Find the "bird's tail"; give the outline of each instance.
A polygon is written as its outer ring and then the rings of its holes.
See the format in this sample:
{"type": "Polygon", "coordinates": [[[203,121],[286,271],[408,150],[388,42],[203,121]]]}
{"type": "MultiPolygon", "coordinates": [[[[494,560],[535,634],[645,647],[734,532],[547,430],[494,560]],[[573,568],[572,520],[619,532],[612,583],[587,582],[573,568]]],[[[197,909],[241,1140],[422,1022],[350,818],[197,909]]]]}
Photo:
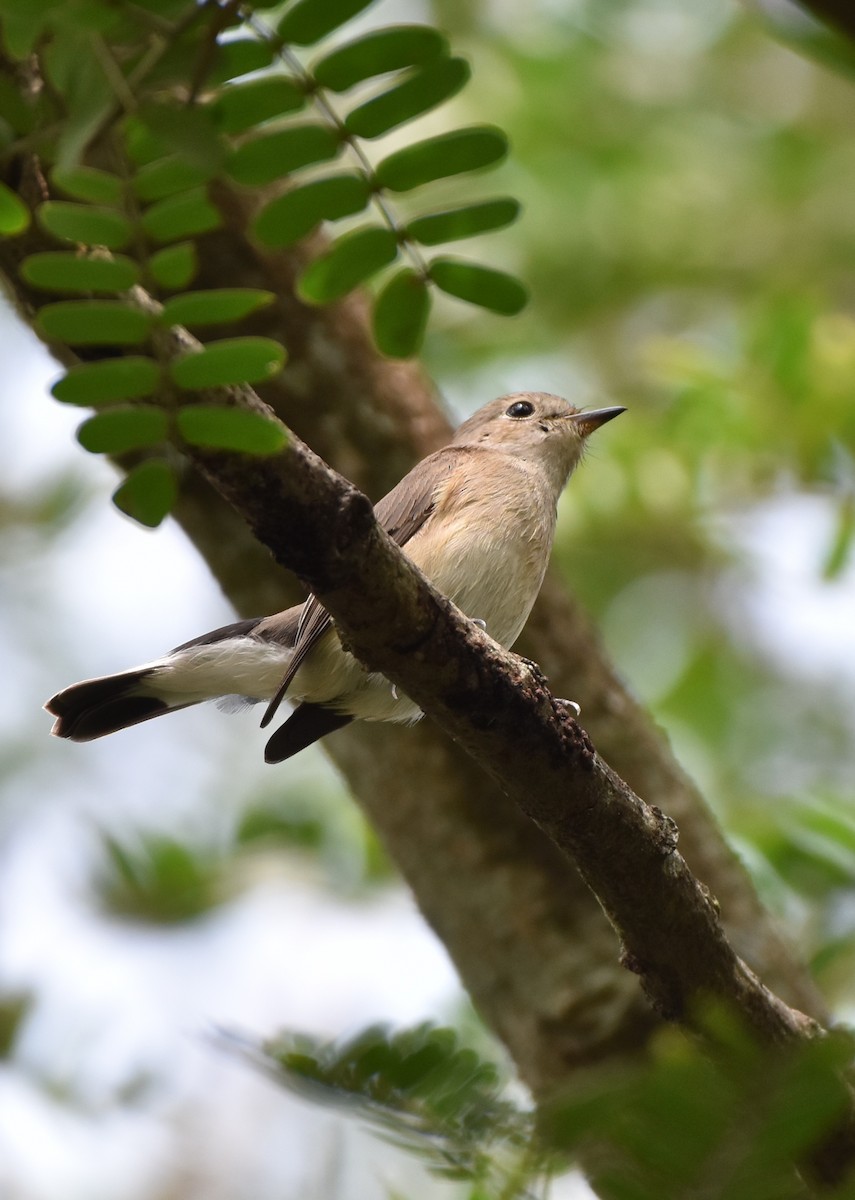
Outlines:
{"type": "Polygon", "coordinates": [[[88,680],[75,684],[53,696],[43,707],[57,718],[51,731],[52,735],[80,742],[92,740],[144,721],[167,712],[186,707],[186,703],[173,703],[146,690],[145,683],[154,673],[153,668],[141,668],[114,675],[88,680]]]}
{"type": "Polygon", "coordinates": [[[93,740],[160,715],[235,692],[251,698],[260,673],[270,675],[270,680],[260,680],[259,700],[271,693],[287,662],[287,645],[265,644],[249,636],[260,622],[256,617],[224,626],[178,647],[164,658],[120,673],[79,682],[54,695],[43,707],[57,718],[51,731],[53,735],[81,742],[93,740]]]}

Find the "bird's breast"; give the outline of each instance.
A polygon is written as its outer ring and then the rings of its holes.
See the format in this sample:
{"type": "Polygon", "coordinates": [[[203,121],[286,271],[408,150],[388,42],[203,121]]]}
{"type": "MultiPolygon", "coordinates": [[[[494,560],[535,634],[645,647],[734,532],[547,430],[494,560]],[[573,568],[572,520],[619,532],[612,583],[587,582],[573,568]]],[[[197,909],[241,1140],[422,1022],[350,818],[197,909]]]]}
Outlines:
{"type": "Polygon", "coordinates": [[[431,519],[405,547],[405,551],[438,589],[462,609],[470,618],[484,620],[489,635],[506,647],[512,644],[520,633],[540,589],[551,548],[555,524],[555,504],[550,493],[526,472],[511,468],[487,495],[468,479],[453,485],[441,498],[431,519]]]}

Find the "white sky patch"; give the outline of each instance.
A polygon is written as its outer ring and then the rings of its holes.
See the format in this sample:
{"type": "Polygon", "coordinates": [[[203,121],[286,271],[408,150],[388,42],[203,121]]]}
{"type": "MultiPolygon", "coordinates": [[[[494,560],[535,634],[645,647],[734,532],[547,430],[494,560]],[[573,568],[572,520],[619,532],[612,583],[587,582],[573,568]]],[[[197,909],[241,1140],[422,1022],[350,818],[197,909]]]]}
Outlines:
{"type": "Polygon", "coordinates": [[[726,572],[721,586],[721,602],[729,612],[729,624],[736,638],[760,648],[782,666],[815,681],[836,680],[855,686],[855,559],[833,580],[822,579],[822,565],[834,538],[837,510],[835,498],[818,494],[789,493],[760,504],[748,511],[721,519],[723,538],[743,551],[745,560],[726,572]]]}

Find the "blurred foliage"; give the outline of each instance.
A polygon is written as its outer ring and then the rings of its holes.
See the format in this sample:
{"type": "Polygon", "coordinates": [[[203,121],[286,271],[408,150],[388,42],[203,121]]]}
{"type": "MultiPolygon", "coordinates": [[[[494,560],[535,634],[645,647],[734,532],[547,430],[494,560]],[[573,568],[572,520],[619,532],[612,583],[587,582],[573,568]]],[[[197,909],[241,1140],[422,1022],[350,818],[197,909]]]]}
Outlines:
{"type": "Polygon", "coordinates": [[[389,883],[397,878],[397,874],[371,827],[346,795],[339,789],[326,786],[314,777],[306,780],[295,777],[264,790],[252,797],[239,822],[235,834],[235,850],[244,854],[295,853],[308,854],[321,869],[326,886],[339,894],[358,894],[370,888],[389,883]]]}
{"type": "Polygon", "coordinates": [[[526,1200],[549,1159],[544,1147],[534,1146],[532,1115],[501,1097],[503,1081],[497,1067],[463,1044],[454,1030],[424,1024],[397,1032],[375,1025],[344,1041],[325,1043],[306,1035],[286,1034],[260,1047],[238,1042],[238,1048],[275,1077],[282,1085],[313,1102],[351,1112],[391,1142],[421,1157],[430,1171],[447,1178],[471,1182],[470,1196],[526,1200]]]}
{"type": "MultiPolygon", "coordinates": [[[[593,1188],[603,1200],[659,1200],[663,1197],[702,1196],[711,1200],[791,1200],[816,1194],[808,1183],[814,1151],[825,1137],[831,1137],[847,1103],[847,1091],[840,1074],[852,1062],[852,1037],[838,1034],[801,1045],[790,1054],[762,1052],[722,1012],[708,1014],[708,1021],[721,1049],[715,1062],[673,1028],[661,1031],[652,1049],[651,1060],[628,1071],[599,1074],[581,1084],[544,1117],[544,1130],[552,1144],[569,1150],[587,1147],[593,1188]]],[[[855,1195],[850,1185],[825,1191],[839,1200],[855,1195]]]]}
{"type": "Polygon", "coordinates": [[[105,862],[95,883],[96,893],[103,908],[112,915],[137,921],[159,924],[172,924],[190,921],[205,915],[228,898],[224,885],[227,862],[224,858],[204,853],[168,836],[160,835],[140,835],[135,846],[131,846],[109,835],[103,838],[105,862]]]}
{"type": "MultiPolygon", "coordinates": [[[[855,1046],[850,1036],[839,1033],[800,1045],[788,1054],[761,1050],[724,1011],[710,1010],[704,1018],[718,1050],[715,1060],[676,1029],[662,1030],[645,1060],[628,1069],[593,1071],[537,1116],[506,1098],[497,1067],[461,1043],[454,1030],[425,1025],[396,1032],[376,1025],[343,1042],[324,1043],[304,1035],[286,1034],[262,1046],[224,1035],[231,1046],[270,1073],[281,1085],[318,1104],[349,1112],[383,1136],[419,1156],[431,1172],[472,1183],[471,1198],[540,1196],[545,1178],[584,1149],[596,1194],[608,1200],[660,1200],[664,1197],[701,1196],[714,1200],[797,1200],[812,1193],[799,1173],[810,1175],[815,1151],[834,1131],[848,1100],[841,1073],[849,1067],[855,1046]]],[[[845,1186],[829,1192],[838,1200],[855,1195],[855,1189],[845,1186]]]]}
{"type": "Polygon", "coordinates": [[[33,996],[29,993],[0,993],[0,1062],[11,1058],[17,1041],[19,1032],[33,1005],[33,996]]]}

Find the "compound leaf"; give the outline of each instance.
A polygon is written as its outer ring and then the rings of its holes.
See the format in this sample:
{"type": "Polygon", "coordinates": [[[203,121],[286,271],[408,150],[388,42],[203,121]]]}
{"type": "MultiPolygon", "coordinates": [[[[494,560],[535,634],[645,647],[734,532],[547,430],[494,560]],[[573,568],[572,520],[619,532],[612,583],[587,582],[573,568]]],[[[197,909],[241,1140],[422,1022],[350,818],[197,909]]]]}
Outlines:
{"type": "Polygon", "coordinates": [[[514,315],[524,307],[529,295],[519,280],[507,273],[466,261],[447,258],[434,260],[429,266],[429,276],[440,289],[451,295],[503,315],[514,315]]]}
{"type": "Polygon", "coordinates": [[[276,198],[265,207],[254,222],[254,231],[259,240],[271,247],[282,247],[293,244],[308,233],[323,220],[334,220],[362,210],[367,205],[370,193],[370,184],[364,176],[355,174],[342,174],[308,182],[276,198]]]}
{"type": "Polygon", "coordinates": [[[398,126],[425,113],[459,92],[470,78],[471,69],[467,61],[461,58],[443,58],[420,69],[387,91],[365,102],[347,115],[345,125],[349,133],[362,138],[371,139],[381,136],[398,126]]]}
{"type": "Polygon", "coordinates": [[[152,394],[157,390],[160,380],[160,368],[154,360],[144,356],[127,355],[117,358],[73,366],[51,389],[53,396],[63,403],[92,407],[124,400],[138,399],[152,394]]]}
{"type": "Polygon", "coordinates": [[[287,443],[287,432],[281,424],[261,414],[242,409],[200,405],[183,407],[177,414],[177,422],[180,433],[187,442],[209,448],[230,450],[252,454],[269,454],[277,452],[287,443]]]}
{"type": "Polygon", "coordinates": [[[416,353],[421,346],[430,309],[431,298],[427,284],[423,277],[410,268],[405,268],[394,275],[379,294],[375,303],[373,316],[374,336],[379,349],[388,356],[398,358],[408,357],[416,353]]]}
{"type": "Polygon", "coordinates": [[[172,362],[169,370],[172,381],[185,390],[198,390],[265,381],[278,373],[285,361],[285,352],[279,344],[271,339],[256,337],[240,337],[220,340],[209,344],[199,351],[190,353],[172,362]]]}
{"type": "Polygon", "coordinates": [[[422,66],[448,53],[448,41],[439,31],[429,26],[408,25],[376,30],[337,48],[314,64],[312,72],[316,81],[332,91],[342,92],[371,77],[414,66],[422,66]]]}
{"type": "Polygon", "coordinates": [[[143,448],[159,444],[166,438],[168,430],[168,417],[162,409],[149,405],[111,408],[90,418],[81,425],[77,432],[77,439],[84,448],[93,453],[121,454],[131,450],[143,448]]]}
{"type": "Polygon", "coordinates": [[[134,468],[113,495],[113,502],[120,510],[144,526],[151,528],[157,527],[173,508],[178,490],[175,474],[169,463],[161,459],[149,459],[134,468]]]}
{"type": "Polygon", "coordinates": [[[398,252],[398,242],[395,233],[387,228],[373,226],[346,233],[332,245],[328,252],[312,262],[302,275],[298,284],[298,292],[303,299],[313,303],[326,303],[344,295],[394,260],[398,252]]]}
{"type": "Polygon", "coordinates": [[[443,134],[416,143],[390,155],[379,164],[375,172],[377,184],[393,191],[407,191],[432,181],[490,166],[504,157],[507,152],[507,140],[499,129],[489,126],[478,126],[443,134]]]}

